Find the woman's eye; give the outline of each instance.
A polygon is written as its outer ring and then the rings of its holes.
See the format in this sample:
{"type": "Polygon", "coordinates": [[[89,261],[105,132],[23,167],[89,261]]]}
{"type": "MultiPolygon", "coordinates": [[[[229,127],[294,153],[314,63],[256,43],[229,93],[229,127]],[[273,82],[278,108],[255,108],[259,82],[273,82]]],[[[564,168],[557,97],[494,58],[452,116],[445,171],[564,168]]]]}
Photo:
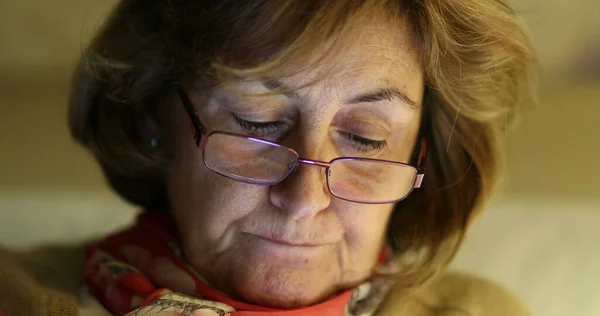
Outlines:
{"type": "Polygon", "coordinates": [[[262,137],[262,136],[266,136],[275,132],[280,128],[281,122],[276,121],[264,122],[256,122],[244,120],[233,114],[231,114],[233,120],[236,125],[245,133],[250,135],[262,137]]]}
{"type": "Polygon", "coordinates": [[[347,138],[353,143],[356,150],[363,152],[367,152],[375,150],[376,151],[381,151],[387,146],[387,142],[384,140],[382,141],[369,139],[350,133],[346,133],[347,138]]]}

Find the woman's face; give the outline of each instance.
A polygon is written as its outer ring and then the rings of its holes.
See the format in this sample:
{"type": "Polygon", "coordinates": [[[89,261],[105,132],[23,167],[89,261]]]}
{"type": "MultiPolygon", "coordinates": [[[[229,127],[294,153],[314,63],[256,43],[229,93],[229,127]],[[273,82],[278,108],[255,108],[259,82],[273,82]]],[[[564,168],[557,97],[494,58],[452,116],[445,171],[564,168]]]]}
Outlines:
{"type": "MultiPolygon", "coordinates": [[[[350,202],[333,197],[329,194],[323,169],[302,164],[281,183],[273,186],[250,185],[225,178],[207,169],[202,161],[202,152],[194,144],[182,105],[177,101],[172,120],[175,138],[175,156],[168,174],[168,187],[174,216],[186,255],[192,266],[215,287],[233,297],[257,304],[285,308],[291,308],[312,304],[369,278],[383,246],[385,232],[393,204],[368,205],[350,202]]],[[[423,76],[416,49],[410,45],[408,28],[382,19],[374,19],[377,23],[366,23],[351,44],[323,60],[309,72],[305,71],[283,78],[270,78],[292,89],[292,93],[265,95],[272,87],[271,83],[248,79],[229,83],[224,87],[207,94],[188,92],[198,111],[198,115],[208,131],[227,131],[245,134],[252,133],[239,119],[252,122],[277,122],[261,132],[260,137],[272,140],[296,150],[301,157],[327,162],[339,156],[358,156],[408,162],[418,134],[423,90],[423,76]],[[363,145],[364,138],[378,145],[363,145]],[[317,75],[322,79],[306,86],[317,75]]]]}

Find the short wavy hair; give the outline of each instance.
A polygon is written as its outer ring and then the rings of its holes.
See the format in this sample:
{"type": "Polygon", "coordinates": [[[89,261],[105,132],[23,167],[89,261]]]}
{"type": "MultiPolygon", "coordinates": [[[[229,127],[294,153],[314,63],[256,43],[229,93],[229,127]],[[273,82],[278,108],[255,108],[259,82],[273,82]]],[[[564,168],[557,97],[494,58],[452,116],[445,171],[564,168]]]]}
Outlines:
{"type": "Polygon", "coordinates": [[[458,248],[470,221],[481,208],[496,186],[503,166],[504,140],[506,128],[513,120],[520,106],[535,100],[537,61],[526,31],[513,10],[501,0],[260,0],[254,1],[198,0],[121,0],[82,57],[73,78],[69,112],[69,125],[73,137],[93,153],[115,191],[130,202],[147,208],[168,205],[164,179],[170,156],[167,145],[152,149],[147,134],[168,132],[161,130],[161,120],[171,88],[169,82],[193,82],[202,89],[211,89],[231,77],[248,76],[278,76],[283,66],[296,65],[315,53],[311,49],[328,40],[346,38],[338,35],[353,30],[348,25],[379,12],[387,12],[391,18],[407,20],[423,67],[427,96],[424,102],[426,134],[429,146],[426,164],[427,176],[421,188],[395,206],[387,231],[387,244],[399,255],[425,249],[426,255],[407,266],[402,281],[417,283],[427,279],[446,265],[458,248]]]}

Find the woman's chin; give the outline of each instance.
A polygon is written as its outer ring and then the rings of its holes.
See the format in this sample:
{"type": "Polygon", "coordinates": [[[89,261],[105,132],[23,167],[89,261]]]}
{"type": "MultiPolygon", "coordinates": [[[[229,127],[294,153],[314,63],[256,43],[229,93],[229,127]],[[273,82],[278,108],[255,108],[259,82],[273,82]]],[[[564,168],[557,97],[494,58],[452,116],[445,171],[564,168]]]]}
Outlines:
{"type": "Polygon", "coordinates": [[[213,260],[206,260],[206,256],[197,264],[192,264],[217,288],[233,298],[248,303],[261,306],[285,309],[290,309],[313,305],[322,302],[335,294],[341,284],[342,275],[334,245],[307,247],[296,247],[277,244],[257,238],[236,241],[236,248],[230,248],[235,251],[225,251],[213,260]]]}
{"type": "Polygon", "coordinates": [[[248,237],[237,243],[239,247],[236,252],[229,252],[220,258],[218,266],[211,274],[221,280],[223,285],[227,285],[234,296],[245,301],[253,304],[278,308],[289,309],[312,305],[321,302],[335,293],[340,277],[338,262],[334,245],[328,245],[309,247],[299,247],[279,244],[258,238],[252,238],[248,237]]]}
{"type": "Polygon", "coordinates": [[[290,309],[299,308],[316,304],[326,299],[335,293],[335,288],[332,284],[331,279],[324,276],[320,278],[316,278],[309,272],[305,270],[290,271],[287,269],[276,268],[260,272],[253,275],[241,276],[237,277],[233,282],[235,287],[233,290],[245,301],[258,305],[284,309],[290,309]]]}

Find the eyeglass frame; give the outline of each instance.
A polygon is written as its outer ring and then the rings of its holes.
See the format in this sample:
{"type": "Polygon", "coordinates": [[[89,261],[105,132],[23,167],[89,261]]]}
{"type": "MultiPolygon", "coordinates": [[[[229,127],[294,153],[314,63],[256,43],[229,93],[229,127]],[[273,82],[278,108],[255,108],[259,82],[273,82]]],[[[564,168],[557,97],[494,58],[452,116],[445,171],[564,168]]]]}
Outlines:
{"type": "Polygon", "coordinates": [[[303,158],[293,149],[275,142],[252,136],[224,131],[213,131],[207,134],[207,130],[201,122],[198,116],[196,108],[181,84],[175,81],[172,85],[178,95],[187,114],[188,122],[194,133],[193,138],[195,144],[202,152],[202,156],[203,164],[210,170],[223,177],[239,182],[256,185],[271,186],[276,185],[284,180],[301,164],[305,164],[325,168],[326,176],[327,188],[330,194],[335,197],[344,200],[356,203],[367,204],[388,204],[398,202],[407,198],[412,192],[415,189],[421,188],[425,174],[424,166],[427,155],[427,139],[425,135],[421,135],[420,140],[420,150],[416,166],[406,163],[396,161],[361,157],[337,157],[328,162],[303,158]],[[205,148],[210,136],[216,134],[220,134],[244,138],[266,144],[286,149],[294,153],[297,158],[292,168],[280,179],[271,183],[258,183],[255,181],[239,179],[227,175],[214,169],[206,163],[205,154],[205,148]],[[328,174],[331,164],[339,160],[352,160],[371,161],[403,166],[412,168],[417,171],[410,189],[405,195],[398,199],[382,202],[370,202],[358,201],[338,196],[330,187],[328,174]]]}

